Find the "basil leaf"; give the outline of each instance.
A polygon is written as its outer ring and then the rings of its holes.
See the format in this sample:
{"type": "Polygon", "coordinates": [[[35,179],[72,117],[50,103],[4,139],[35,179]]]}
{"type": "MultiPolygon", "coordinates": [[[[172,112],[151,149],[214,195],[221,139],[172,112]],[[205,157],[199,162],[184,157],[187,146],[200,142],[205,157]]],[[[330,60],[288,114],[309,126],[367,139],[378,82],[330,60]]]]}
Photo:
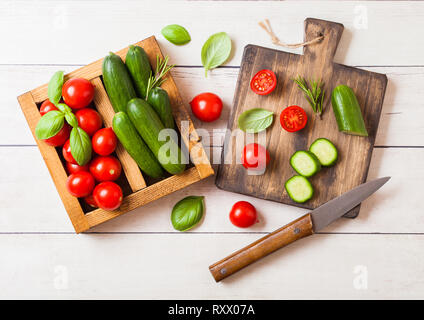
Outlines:
{"type": "Polygon", "coordinates": [[[58,109],[64,113],[68,113],[72,112],[72,109],[70,107],[63,103],[60,103],[56,105],[58,109]]]}
{"type": "Polygon", "coordinates": [[[78,127],[78,121],[74,113],[70,112],[66,112],[68,113],[65,113],[65,118],[69,125],[71,125],[73,128],[78,127]]]}
{"type": "Polygon", "coordinates": [[[48,97],[51,102],[56,106],[59,102],[61,98],[62,94],[62,88],[64,80],[64,72],[62,71],[57,71],[52,77],[49,82],[48,87],[48,97]]]}
{"type": "Polygon", "coordinates": [[[37,139],[47,139],[52,137],[56,135],[62,128],[64,124],[64,115],[61,111],[53,110],[42,116],[37,125],[35,129],[35,134],[37,139]]]}
{"type": "Polygon", "coordinates": [[[81,166],[87,164],[91,158],[91,154],[92,150],[90,137],[88,135],[84,130],[78,127],[74,127],[71,131],[70,136],[70,143],[71,153],[77,163],[81,166]]]}
{"type": "Polygon", "coordinates": [[[188,32],[185,28],[181,26],[176,24],[172,24],[165,27],[161,30],[162,35],[169,41],[174,44],[178,45],[182,45],[187,43],[190,42],[191,38],[189,33],[188,32]]]}
{"type": "Polygon", "coordinates": [[[204,210],[203,201],[204,196],[188,196],[177,203],[173,208],[171,215],[171,221],[174,228],[179,231],[186,231],[190,229],[196,225],[201,219],[203,215],[204,210]]]}
{"type": "Polygon", "coordinates": [[[273,120],[273,112],[260,108],[254,108],[244,112],[239,116],[238,121],[238,125],[240,129],[246,132],[247,131],[254,133],[256,133],[266,129],[272,124],[273,120]]]}
{"type": "Polygon", "coordinates": [[[228,35],[224,32],[220,32],[212,35],[203,45],[201,53],[201,57],[202,63],[205,69],[205,78],[207,75],[208,70],[215,68],[222,64],[227,60],[230,55],[232,46],[231,41],[228,35]]]}

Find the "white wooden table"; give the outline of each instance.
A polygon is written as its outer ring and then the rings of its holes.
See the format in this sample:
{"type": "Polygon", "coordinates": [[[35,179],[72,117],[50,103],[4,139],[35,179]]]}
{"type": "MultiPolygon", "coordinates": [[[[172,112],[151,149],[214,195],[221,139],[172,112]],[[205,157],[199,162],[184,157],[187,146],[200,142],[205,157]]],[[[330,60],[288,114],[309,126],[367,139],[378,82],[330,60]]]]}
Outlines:
{"type": "Polygon", "coordinates": [[[0,298],[104,298],[203,299],[370,298],[424,298],[424,211],[422,206],[424,171],[424,39],[421,35],[424,25],[424,2],[414,2],[225,2],[94,1],[0,1],[0,167],[0,298]],[[199,127],[214,130],[215,140],[209,144],[215,156],[219,155],[221,139],[228,118],[243,47],[249,43],[273,47],[264,31],[256,23],[267,17],[281,40],[293,43],[303,39],[303,19],[313,17],[344,23],[345,29],[336,57],[337,62],[387,74],[389,81],[368,179],[390,175],[393,179],[377,193],[364,202],[359,216],[356,220],[341,219],[319,234],[294,244],[271,255],[219,284],[215,283],[207,269],[210,264],[305,213],[302,209],[221,191],[216,188],[212,177],[100,226],[85,234],[75,234],[15,97],[46,82],[56,70],[69,71],[153,34],[157,36],[163,50],[177,66],[172,73],[186,103],[199,92],[209,91],[220,94],[225,104],[221,119],[212,124],[194,123],[199,127]],[[170,223],[170,210],[176,202],[186,195],[205,195],[206,217],[200,226],[187,233],[175,232],[170,223]],[[224,67],[215,70],[205,79],[200,60],[200,49],[209,34],[225,30],[233,40],[234,54],[224,67]],[[259,209],[260,223],[246,230],[236,228],[229,222],[228,213],[233,203],[239,200],[249,200],[259,209]],[[191,32],[192,42],[179,48],[167,42],[160,34],[161,27],[173,23],[181,24],[191,32]]]}

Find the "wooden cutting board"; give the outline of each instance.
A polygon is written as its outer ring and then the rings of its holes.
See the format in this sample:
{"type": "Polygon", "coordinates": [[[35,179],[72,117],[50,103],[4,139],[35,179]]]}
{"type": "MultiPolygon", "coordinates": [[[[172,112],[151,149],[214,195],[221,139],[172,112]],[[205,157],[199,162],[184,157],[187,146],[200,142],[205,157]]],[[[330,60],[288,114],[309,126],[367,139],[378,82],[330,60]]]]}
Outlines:
{"type": "MultiPolygon", "coordinates": [[[[216,184],[221,189],[279,202],[309,209],[315,208],[366,181],[369,166],[381,112],[387,81],[386,75],[367,71],[335,63],[333,59],[344,28],[342,24],[309,18],[305,22],[305,42],[324,35],[324,39],[318,43],[305,47],[303,55],[294,54],[253,45],[249,45],[245,47],[233,103],[233,108],[229,119],[222,160],[217,173],[216,184]],[[295,174],[289,163],[290,156],[297,150],[307,150],[312,142],[319,137],[329,138],[339,150],[339,159],[335,166],[323,169],[310,179],[315,191],[313,198],[304,204],[295,203],[289,197],[284,187],[285,181],[295,174]],[[271,156],[271,161],[263,175],[249,175],[244,167],[240,164],[241,150],[235,142],[237,134],[230,135],[237,127],[237,119],[242,112],[257,106],[274,112],[274,123],[266,130],[266,147],[271,156]],[[363,137],[349,135],[339,132],[331,104],[331,91],[339,84],[346,84],[352,88],[358,99],[369,136],[363,137]],[[292,80],[300,75],[306,79],[322,79],[324,83],[325,96],[322,120],[317,119],[302,92],[292,80]],[[308,115],[308,125],[300,132],[290,133],[281,128],[279,121],[279,115],[284,108],[291,105],[300,105],[308,115]],[[269,69],[274,71],[277,77],[277,88],[267,96],[256,95],[250,88],[250,81],[254,74],[263,69],[269,69]]],[[[346,217],[356,217],[359,212],[359,206],[346,213],[346,217]]]]}

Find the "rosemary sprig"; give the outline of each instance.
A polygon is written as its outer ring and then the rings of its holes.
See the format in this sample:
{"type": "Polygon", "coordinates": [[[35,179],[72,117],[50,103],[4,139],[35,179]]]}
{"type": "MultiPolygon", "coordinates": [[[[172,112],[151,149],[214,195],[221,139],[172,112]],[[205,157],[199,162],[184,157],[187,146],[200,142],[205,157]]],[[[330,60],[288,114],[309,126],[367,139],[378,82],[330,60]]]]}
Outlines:
{"type": "Polygon", "coordinates": [[[154,73],[151,70],[146,90],[146,97],[145,99],[147,100],[150,91],[154,88],[162,85],[165,80],[166,82],[165,75],[176,65],[168,65],[168,63],[169,57],[167,56],[163,59],[158,56],[157,54],[156,69],[154,73]]]}
{"type": "Polygon", "coordinates": [[[322,88],[323,84],[321,80],[317,81],[313,80],[309,82],[309,88],[307,82],[303,77],[297,76],[299,77],[293,80],[303,92],[305,97],[311,106],[314,112],[320,119],[323,111],[323,104],[325,92],[322,88]]]}

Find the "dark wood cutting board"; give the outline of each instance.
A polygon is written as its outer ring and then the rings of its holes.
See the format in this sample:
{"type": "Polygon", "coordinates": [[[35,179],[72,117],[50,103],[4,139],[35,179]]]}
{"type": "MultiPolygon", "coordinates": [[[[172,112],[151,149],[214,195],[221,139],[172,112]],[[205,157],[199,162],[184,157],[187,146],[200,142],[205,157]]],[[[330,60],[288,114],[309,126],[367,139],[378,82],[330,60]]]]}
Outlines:
{"type": "MultiPolygon", "coordinates": [[[[227,135],[225,139],[222,160],[217,173],[216,184],[221,189],[279,202],[309,209],[315,208],[366,181],[369,166],[378,126],[387,82],[386,75],[367,71],[335,63],[333,59],[344,28],[342,24],[309,18],[305,22],[305,42],[324,34],[324,39],[318,43],[305,47],[303,55],[294,54],[249,44],[245,47],[233,103],[233,108],[229,119],[227,135]],[[339,159],[335,166],[323,169],[310,179],[315,191],[313,198],[304,204],[295,203],[289,197],[284,187],[285,181],[295,174],[289,163],[290,156],[297,150],[307,150],[312,142],[319,137],[329,138],[339,150],[339,159]],[[257,106],[274,112],[274,123],[266,130],[266,147],[271,156],[271,161],[263,175],[249,175],[244,167],[240,164],[241,150],[235,142],[235,135],[229,134],[237,127],[237,119],[242,112],[257,106]],[[346,84],[352,88],[358,99],[369,136],[363,137],[349,135],[339,132],[331,104],[331,91],[339,84],[346,84]],[[322,120],[317,119],[301,91],[292,80],[300,75],[306,79],[322,79],[324,83],[325,96],[322,120]],[[291,105],[299,105],[306,111],[308,118],[307,126],[299,132],[290,133],[281,128],[279,121],[279,115],[284,108],[291,105]],[[269,69],[275,71],[277,78],[277,88],[267,96],[256,95],[250,88],[250,81],[254,74],[263,69],[269,69]]],[[[359,205],[344,216],[355,218],[359,212],[359,205]]]]}

